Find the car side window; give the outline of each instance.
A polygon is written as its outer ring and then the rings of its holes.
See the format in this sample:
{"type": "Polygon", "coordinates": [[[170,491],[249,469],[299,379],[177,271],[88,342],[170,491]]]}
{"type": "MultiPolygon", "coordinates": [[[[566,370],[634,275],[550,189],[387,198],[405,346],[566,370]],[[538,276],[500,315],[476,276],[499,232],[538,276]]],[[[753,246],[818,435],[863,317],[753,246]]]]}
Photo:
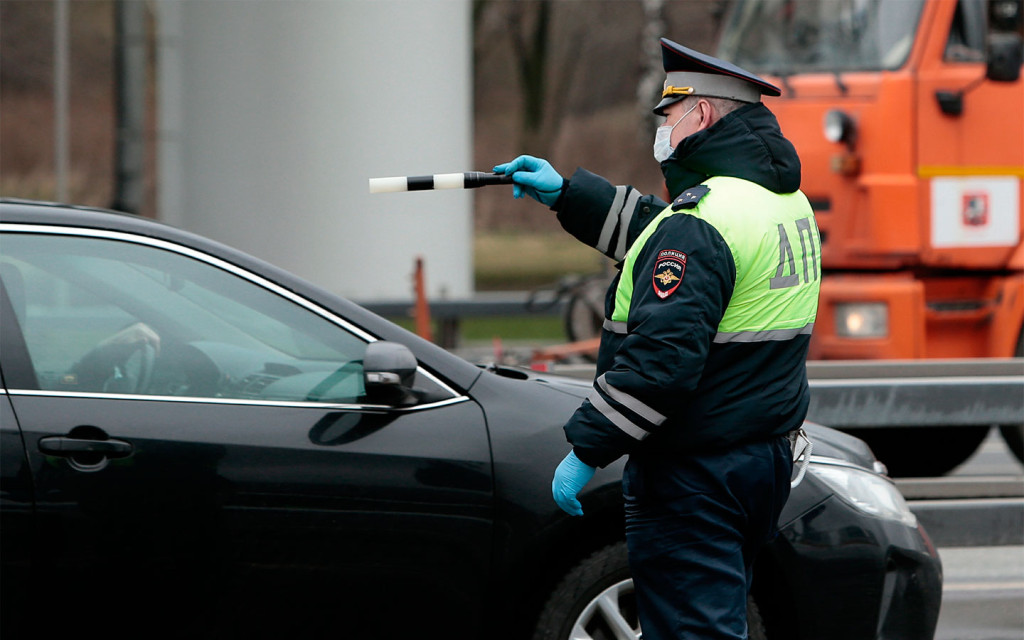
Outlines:
{"type": "Polygon", "coordinates": [[[118,239],[64,235],[14,233],[4,235],[0,271],[8,290],[41,390],[116,393],[269,401],[355,403],[364,398],[362,359],[368,341],[318,312],[224,267],[165,248],[118,239]]]}

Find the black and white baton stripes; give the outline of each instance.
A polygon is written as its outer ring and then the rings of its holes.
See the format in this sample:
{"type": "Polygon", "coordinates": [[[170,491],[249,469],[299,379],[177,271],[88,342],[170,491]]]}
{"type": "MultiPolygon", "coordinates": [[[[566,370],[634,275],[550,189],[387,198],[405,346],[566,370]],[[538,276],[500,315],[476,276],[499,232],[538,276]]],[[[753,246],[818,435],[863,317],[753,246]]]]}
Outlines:
{"type": "Polygon", "coordinates": [[[373,178],[369,179],[369,193],[380,193],[445,189],[466,189],[498,184],[512,184],[512,176],[500,174],[481,172],[437,174],[424,176],[408,176],[373,178]]]}

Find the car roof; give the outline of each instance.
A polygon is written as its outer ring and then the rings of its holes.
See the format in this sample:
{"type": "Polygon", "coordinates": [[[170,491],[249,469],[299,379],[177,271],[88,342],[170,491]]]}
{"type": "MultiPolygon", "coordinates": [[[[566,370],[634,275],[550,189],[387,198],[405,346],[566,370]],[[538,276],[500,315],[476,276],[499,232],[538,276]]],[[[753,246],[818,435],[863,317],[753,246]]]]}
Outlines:
{"type": "Polygon", "coordinates": [[[0,221],[8,223],[40,224],[112,230],[166,238],[170,239],[177,235],[190,243],[197,241],[204,245],[208,240],[161,222],[133,214],[98,207],[8,198],[0,198],[0,221]]]}

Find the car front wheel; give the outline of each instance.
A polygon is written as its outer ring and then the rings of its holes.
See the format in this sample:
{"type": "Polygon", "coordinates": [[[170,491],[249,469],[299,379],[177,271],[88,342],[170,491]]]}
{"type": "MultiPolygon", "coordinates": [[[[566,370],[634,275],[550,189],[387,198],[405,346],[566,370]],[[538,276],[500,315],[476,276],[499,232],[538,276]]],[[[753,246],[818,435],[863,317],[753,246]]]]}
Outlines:
{"type": "MultiPolygon", "coordinates": [[[[629,573],[626,546],[624,541],[607,546],[587,557],[568,572],[549,597],[540,616],[533,640],[638,640],[641,634],[636,608],[635,590],[629,573]]],[[[748,598],[748,640],[767,640],[762,618],[752,598],[748,598]]]]}

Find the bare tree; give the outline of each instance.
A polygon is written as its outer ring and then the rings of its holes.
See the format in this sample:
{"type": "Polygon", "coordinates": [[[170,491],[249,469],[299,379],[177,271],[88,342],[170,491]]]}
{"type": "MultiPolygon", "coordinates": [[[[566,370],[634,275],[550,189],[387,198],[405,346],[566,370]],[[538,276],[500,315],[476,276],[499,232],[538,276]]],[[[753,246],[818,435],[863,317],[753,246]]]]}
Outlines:
{"type": "Polygon", "coordinates": [[[508,51],[518,87],[519,116],[518,145],[519,150],[542,155],[550,151],[552,138],[565,112],[567,103],[567,87],[572,77],[572,66],[575,61],[558,52],[578,47],[587,25],[570,22],[555,27],[556,15],[572,11],[574,3],[559,2],[555,0],[475,0],[473,8],[477,60],[489,53],[484,49],[494,46],[496,37],[508,43],[508,51]],[[558,48],[553,45],[555,37],[559,39],[558,48]]]}
{"type": "Polygon", "coordinates": [[[522,122],[524,131],[538,131],[542,125],[544,113],[544,103],[547,91],[546,74],[549,62],[549,37],[552,8],[551,0],[534,0],[518,2],[510,5],[509,24],[517,71],[523,95],[523,107],[522,122]]]}
{"type": "Polygon", "coordinates": [[[637,84],[636,102],[639,117],[638,121],[641,131],[646,133],[653,129],[657,119],[651,111],[652,97],[656,96],[661,88],[664,76],[659,38],[666,34],[665,7],[665,0],[642,0],[644,22],[641,37],[644,64],[642,73],[637,84]]]}

